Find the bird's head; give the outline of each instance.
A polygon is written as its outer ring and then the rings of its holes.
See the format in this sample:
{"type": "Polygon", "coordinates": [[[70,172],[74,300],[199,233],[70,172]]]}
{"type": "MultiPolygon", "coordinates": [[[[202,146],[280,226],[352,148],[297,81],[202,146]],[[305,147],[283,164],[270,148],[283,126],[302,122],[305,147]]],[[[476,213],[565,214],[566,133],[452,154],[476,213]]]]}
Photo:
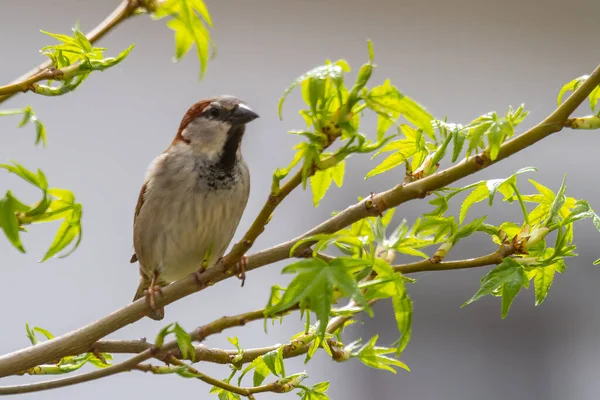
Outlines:
{"type": "Polygon", "coordinates": [[[220,96],[200,101],[191,106],[184,116],[171,146],[187,146],[195,154],[213,162],[220,163],[225,167],[233,163],[239,157],[241,140],[245,131],[245,125],[259,116],[240,99],[233,96],[220,96]]]}

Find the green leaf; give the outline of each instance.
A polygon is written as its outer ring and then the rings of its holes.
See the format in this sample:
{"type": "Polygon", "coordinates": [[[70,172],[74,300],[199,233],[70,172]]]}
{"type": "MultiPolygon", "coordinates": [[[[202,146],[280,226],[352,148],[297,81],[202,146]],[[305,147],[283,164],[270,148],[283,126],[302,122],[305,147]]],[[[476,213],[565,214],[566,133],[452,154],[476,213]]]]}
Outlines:
{"type": "Polygon", "coordinates": [[[173,326],[173,323],[170,324],[162,328],[157,335],[156,339],[155,340],[155,347],[159,349],[163,346],[165,337],[172,332],[170,328],[173,326]]]}
{"type": "Polygon", "coordinates": [[[411,299],[410,299],[406,290],[405,284],[401,279],[397,279],[395,282],[396,293],[392,296],[392,303],[397,326],[400,335],[396,345],[396,354],[399,355],[405,348],[410,340],[412,333],[412,322],[413,304],[411,299]]]}
{"type": "Polygon", "coordinates": [[[18,127],[20,128],[26,125],[33,120],[35,127],[36,133],[36,137],[35,144],[37,145],[41,142],[44,147],[45,147],[47,143],[46,130],[44,125],[37,117],[34,113],[30,106],[20,109],[0,110],[0,116],[18,115],[22,114],[23,118],[18,127]]]}
{"type": "Polygon", "coordinates": [[[392,86],[390,81],[387,80],[380,86],[375,87],[369,91],[366,100],[367,106],[378,113],[382,113],[397,117],[399,114],[403,116],[410,122],[418,128],[424,131],[431,139],[435,140],[435,133],[432,123],[433,117],[423,107],[413,100],[401,93],[396,87],[392,86]]]}
{"type": "Polygon", "coordinates": [[[561,209],[566,201],[566,184],[565,186],[566,180],[566,176],[564,176],[562,183],[550,206],[550,209],[546,221],[545,225],[552,222],[558,214],[561,209]]]}
{"type": "Polygon", "coordinates": [[[295,88],[299,86],[305,81],[309,79],[313,79],[326,80],[330,79],[334,82],[338,82],[343,79],[343,75],[348,64],[337,62],[333,64],[328,64],[314,68],[299,77],[289,86],[285,89],[283,94],[279,101],[278,108],[278,114],[281,120],[282,118],[282,107],[284,102],[287,97],[295,88]]]}
{"type": "MultiPolygon", "coordinates": [[[[440,195],[434,192],[434,194],[439,197],[437,197],[428,203],[437,207],[432,211],[423,215],[427,216],[443,216],[446,211],[447,211],[449,206],[447,197],[443,196],[440,195]]],[[[461,209],[461,214],[462,212],[462,207],[461,209]]]]}
{"type": "Polygon", "coordinates": [[[453,150],[452,163],[453,163],[457,160],[461,153],[464,146],[464,141],[465,143],[466,137],[465,135],[462,131],[462,125],[460,128],[455,130],[452,132],[453,144],[453,150]]]}
{"type": "MultiPolygon", "coordinates": [[[[365,365],[372,368],[389,371],[395,374],[396,370],[392,367],[398,367],[410,372],[410,370],[408,366],[399,360],[386,356],[386,354],[394,353],[397,349],[375,346],[378,336],[374,336],[370,341],[357,351],[352,353],[351,356],[360,360],[365,365]]],[[[352,344],[346,347],[354,347],[356,344],[352,344]]]]}
{"type": "Polygon", "coordinates": [[[200,79],[204,77],[212,48],[214,56],[214,45],[211,39],[209,28],[212,28],[212,22],[209,12],[202,0],[168,0],[159,3],[153,15],[154,19],[161,19],[168,16],[173,18],[167,22],[167,26],[174,31],[175,37],[175,55],[174,60],[179,62],[189,51],[194,43],[195,44],[197,57],[200,65],[200,79]]]}
{"type": "Polygon", "coordinates": [[[478,230],[488,216],[484,216],[479,218],[478,218],[467,224],[460,227],[457,231],[452,237],[453,243],[455,244],[461,239],[465,237],[469,236],[477,230],[478,230]]]}
{"type": "Polygon", "coordinates": [[[0,199],[0,226],[8,239],[14,247],[22,253],[26,252],[21,242],[19,234],[20,225],[14,210],[12,203],[8,197],[0,199]]]}
{"type": "Polygon", "coordinates": [[[469,154],[482,146],[484,136],[487,136],[489,156],[492,161],[496,159],[499,153],[500,147],[504,141],[514,135],[514,127],[520,122],[522,114],[526,114],[519,110],[519,116],[514,116],[511,108],[505,118],[501,118],[494,112],[483,115],[471,122],[468,126],[470,143],[467,153],[469,154]]]}
{"type": "Polygon", "coordinates": [[[563,86],[558,94],[557,103],[559,106],[562,102],[562,99],[566,92],[570,91],[574,91],[589,78],[589,75],[583,75],[571,81],[563,86]]]}
{"type": "Polygon", "coordinates": [[[40,333],[45,336],[47,340],[50,340],[54,338],[54,335],[52,334],[47,330],[43,328],[39,327],[34,327],[33,330],[40,333]]]}
{"type": "Polygon", "coordinates": [[[30,341],[32,345],[36,345],[39,342],[33,330],[30,329],[28,323],[26,323],[26,330],[27,336],[30,341]]]}
{"type": "Polygon", "coordinates": [[[262,356],[263,360],[265,364],[273,374],[279,377],[286,377],[283,357],[283,353],[284,347],[280,346],[277,350],[270,351],[262,356]]]}
{"type": "Polygon", "coordinates": [[[333,167],[331,169],[331,173],[333,180],[336,184],[338,187],[342,187],[344,178],[345,168],[345,161],[341,161],[333,167]]]}
{"type": "Polygon", "coordinates": [[[350,259],[341,257],[333,260],[328,263],[318,258],[305,259],[291,264],[283,269],[281,273],[297,273],[296,277],[291,281],[280,302],[265,311],[268,316],[285,310],[298,303],[302,309],[309,309],[315,313],[319,322],[318,332],[319,336],[323,337],[329,317],[333,295],[334,287],[338,288],[343,295],[353,298],[366,309],[370,315],[370,309],[353,278],[350,273],[349,267],[355,267],[359,265],[367,265],[368,261],[350,259]]]}
{"type": "Polygon", "coordinates": [[[556,269],[555,264],[547,266],[542,266],[533,268],[528,274],[529,279],[533,279],[534,281],[535,296],[536,300],[535,305],[538,306],[544,301],[553,282],[556,269]]]}
{"type": "Polygon", "coordinates": [[[298,394],[302,400],[329,400],[329,397],[325,393],[329,387],[329,382],[321,382],[311,387],[302,386],[301,390],[298,394]]]}
{"type": "Polygon", "coordinates": [[[47,188],[47,182],[42,172],[38,168],[38,173],[36,174],[14,161],[13,162],[14,165],[0,164],[0,168],[2,168],[10,172],[15,174],[24,180],[41,189],[45,191],[47,188]]]}
{"type": "Polygon", "coordinates": [[[482,278],[480,288],[474,296],[462,305],[463,307],[477,300],[486,295],[494,294],[496,292],[500,293],[502,297],[502,318],[505,318],[514,299],[517,294],[522,287],[527,287],[529,281],[521,264],[511,258],[505,258],[500,264],[482,278]]]}
{"type": "Polygon", "coordinates": [[[175,335],[178,346],[184,359],[190,359],[193,363],[195,360],[195,349],[192,343],[191,336],[176,322],[172,331],[175,335]]]}
{"type": "Polygon", "coordinates": [[[394,168],[401,164],[403,164],[407,159],[405,155],[399,152],[390,155],[382,162],[376,167],[372,170],[368,172],[365,178],[366,179],[382,173],[394,168]]]}
{"type": "Polygon", "coordinates": [[[583,200],[578,200],[575,204],[570,214],[563,220],[562,225],[564,226],[574,222],[581,219],[587,218],[591,219],[596,229],[600,232],[600,218],[594,211],[590,206],[587,201],[583,200]]]}
{"type": "Polygon", "coordinates": [[[329,169],[325,170],[317,170],[314,175],[310,177],[310,182],[312,190],[313,196],[313,201],[314,207],[318,207],[319,203],[329,188],[333,179],[331,171],[329,169]]]}
{"type": "Polygon", "coordinates": [[[238,379],[238,385],[240,385],[244,376],[254,368],[253,382],[254,386],[260,386],[271,372],[276,376],[285,377],[285,370],[283,360],[283,351],[284,347],[281,346],[277,349],[269,352],[253,360],[242,372],[242,373],[238,379]]]}
{"type": "Polygon", "coordinates": [[[458,227],[455,221],[453,215],[448,217],[427,217],[419,224],[415,230],[415,234],[434,234],[434,242],[439,242],[443,240],[447,237],[454,235],[458,229],[458,227]]]}
{"type": "Polygon", "coordinates": [[[595,114],[597,105],[600,100],[600,85],[599,85],[590,93],[589,98],[590,107],[592,111],[593,114],[594,112],[595,114]]]}
{"type": "Polygon", "coordinates": [[[520,169],[510,176],[504,179],[500,179],[490,180],[486,181],[486,185],[488,189],[489,193],[489,205],[491,206],[493,202],[494,197],[497,192],[502,190],[502,188],[507,186],[511,184],[516,184],[516,177],[521,174],[528,172],[534,172],[538,169],[534,167],[525,167],[520,169]]]}
{"type": "Polygon", "coordinates": [[[61,224],[50,247],[45,254],[41,261],[43,262],[54,256],[61,251],[67,247],[75,238],[79,236],[81,231],[79,225],[75,224],[71,224],[71,222],[65,219],[61,224]]]}
{"type": "Polygon", "coordinates": [[[476,203],[480,202],[489,197],[489,191],[487,185],[481,184],[466,197],[462,204],[460,208],[459,223],[462,224],[467,214],[469,209],[476,203]]]}

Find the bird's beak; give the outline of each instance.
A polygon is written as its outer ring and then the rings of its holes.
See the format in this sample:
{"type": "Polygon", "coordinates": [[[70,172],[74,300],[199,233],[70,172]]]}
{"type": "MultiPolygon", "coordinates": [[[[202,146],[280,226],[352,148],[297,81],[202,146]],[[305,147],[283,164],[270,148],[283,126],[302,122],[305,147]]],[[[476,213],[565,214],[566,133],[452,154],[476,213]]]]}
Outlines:
{"type": "Polygon", "coordinates": [[[249,123],[260,116],[253,111],[247,106],[243,104],[239,104],[237,108],[231,113],[227,119],[232,125],[243,125],[249,123]]]}

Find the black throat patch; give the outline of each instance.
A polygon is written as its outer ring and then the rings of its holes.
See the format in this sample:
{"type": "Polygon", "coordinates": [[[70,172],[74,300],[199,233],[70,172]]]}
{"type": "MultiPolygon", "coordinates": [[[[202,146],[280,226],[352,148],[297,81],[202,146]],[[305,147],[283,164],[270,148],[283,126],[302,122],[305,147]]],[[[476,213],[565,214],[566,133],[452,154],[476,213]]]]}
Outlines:
{"type": "Polygon", "coordinates": [[[225,171],[234,169],[235,166],[238,160],[237,154],[243,135],[245,131],[245,125],[235,125],[229,130],[227,139],[225,143],[221,157],[214,167],[221,169],[225,171]]]}

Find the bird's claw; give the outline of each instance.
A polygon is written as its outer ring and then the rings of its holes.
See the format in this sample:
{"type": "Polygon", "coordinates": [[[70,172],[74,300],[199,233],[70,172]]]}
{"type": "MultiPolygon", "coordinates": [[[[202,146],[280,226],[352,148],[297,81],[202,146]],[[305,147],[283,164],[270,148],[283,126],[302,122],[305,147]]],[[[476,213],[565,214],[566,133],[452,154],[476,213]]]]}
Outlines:
{"type": "Polygon", "coordinates": [[[246,276],[245,272],[246,272],[247,265],[248,263],[247,258],[244,254],[241,258],[235,265],[236,275],[242,282],[241,281],[241,285],[243,288],[245,282],[246,276]]]}
{"type": "Polygon", "coordinates": [[[159,285],[154,285],[149,288],[144,292],[146,292],[147,300],[149,303],[152,310],[156,310],[156,306],[155,297],[156,293],[157,293],[162,296],[162,289],[159,285]]]}

